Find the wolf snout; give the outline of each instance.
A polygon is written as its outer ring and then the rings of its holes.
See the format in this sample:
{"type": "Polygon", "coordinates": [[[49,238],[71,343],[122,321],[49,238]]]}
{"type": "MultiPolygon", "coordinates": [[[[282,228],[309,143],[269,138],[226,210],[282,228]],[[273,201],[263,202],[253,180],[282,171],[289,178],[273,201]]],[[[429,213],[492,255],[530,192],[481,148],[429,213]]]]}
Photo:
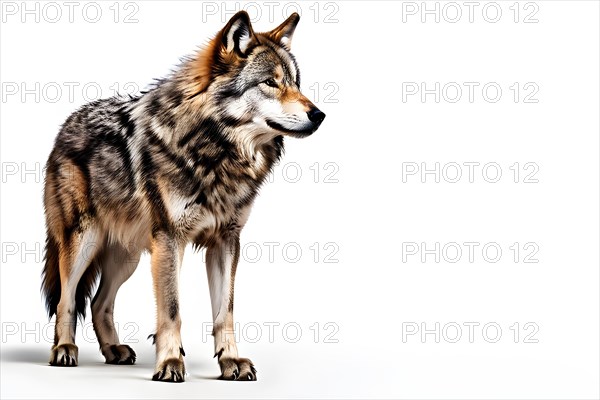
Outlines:
{"type": "Polygon", "coordinates": [[[307,112],[307,113],[309,120],[315,124],[318,127],[326,117],[326,114],[322,112],[322,111],[315,107],[311,109],[307,112]]]}

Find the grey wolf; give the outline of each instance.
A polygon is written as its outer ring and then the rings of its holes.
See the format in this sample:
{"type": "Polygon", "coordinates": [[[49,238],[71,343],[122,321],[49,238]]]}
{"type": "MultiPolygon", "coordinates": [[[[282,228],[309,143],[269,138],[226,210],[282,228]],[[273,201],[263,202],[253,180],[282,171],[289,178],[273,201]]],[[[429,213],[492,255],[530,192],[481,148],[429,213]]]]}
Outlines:
{"type": "Polygon", "coordinates": [[[273,30],[263,33],[254,32],[248,13],[242,11],[236,14],[209,43],[186,59],[169,75],[138,96],[116,97],[94,101],[70,115],[60,130],[47,163],[44,196],[47,235],[42,287],[50,317],[56,314],[55,334],[49,362],[54,366],[77,366],[79,349],[75,344],[76,317],[84,317],[89,298],[93,324],[106,364],[134,364],[137,355],[130,346],[120,343],[113,321],[114,300],[119,288],[134,273],[142,251],[149,250],[157,309],[156,356],[153,380],[179,382],[185,381],[184,349],[181,343],[178,282],[185,247],[189,244],[206,249],[206,264],[212,308],[214,348],[223,380],[256,380],[256,369],[249,359],[239,357],[233,334],[234,281],[240,252],[240,232],[247,221],[259,188],[283,152],[285,136],[306,137],[317,130],[325,116],[300,90],[300,73],[296,60],[290,52],[293,34],[300,17],[295,13],[273,30]]]}

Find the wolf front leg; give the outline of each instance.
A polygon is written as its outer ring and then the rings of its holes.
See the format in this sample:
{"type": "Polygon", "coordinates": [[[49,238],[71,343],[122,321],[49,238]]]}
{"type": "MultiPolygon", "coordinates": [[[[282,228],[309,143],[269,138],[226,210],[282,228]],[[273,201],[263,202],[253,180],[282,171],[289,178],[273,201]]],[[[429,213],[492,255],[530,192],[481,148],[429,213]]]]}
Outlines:
{"type": "Polygon", "coordinates": [[[152,379],[157,381],[180,382],[185,381],[185,367],[183,359],[184,353],[182,346],[180,333],[181,323],[179,311],[179,298],[178,293],[180,268],[184,249],[184,245],[165,232],[158,232],[153,236],[151,250],[152,254],[151,259],[154,288],[157,306],[157,330],[155,335],[156,353],[156,361],[155,372],[152,379]]]}
{"type": "Polygon", "coordinates": [[[240,252],[239,233],[235,233],[228,237],[209,246],[206,253],[206,263],[212,307],[213,323],[213,332],[215,348],[215,356],[218,360],[221,371],[220,379],[231,380],[251,381],[256,380],[256,371],[252,362],[248,359],[238,357],[237,347],[234,336],[233,309],[235,275],[240,252]]]}

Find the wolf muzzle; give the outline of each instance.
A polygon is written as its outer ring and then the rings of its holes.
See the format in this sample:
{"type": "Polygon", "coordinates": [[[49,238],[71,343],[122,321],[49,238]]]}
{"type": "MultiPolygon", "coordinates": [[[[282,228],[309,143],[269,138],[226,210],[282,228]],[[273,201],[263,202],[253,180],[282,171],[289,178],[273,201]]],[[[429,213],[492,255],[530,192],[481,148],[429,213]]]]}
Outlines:
{"type": "Polygon", "coordinates": [[[310,109],[307,113],[309,120],[315,125],[315,129],[318,128],[325,118],[326,114],[322,112],[322,111],[315,107],[310,109]]]}

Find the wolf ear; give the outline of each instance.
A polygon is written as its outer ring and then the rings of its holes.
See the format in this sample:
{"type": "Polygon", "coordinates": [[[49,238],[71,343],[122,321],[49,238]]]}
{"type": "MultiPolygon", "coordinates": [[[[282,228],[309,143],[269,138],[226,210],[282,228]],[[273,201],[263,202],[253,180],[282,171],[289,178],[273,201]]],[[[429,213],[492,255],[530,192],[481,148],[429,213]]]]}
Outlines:
{"type": "Polygon", "coordinates": [[[221,32],[221,41],[224,48],[229,54],[234,51],[240,56],[245,57],[250,48],[259,43],[257,38],[253,30],[249,16],[246,11],[239,11],[228,22],[221,32]]]}
{"type": "Polygon", "coordinates": [[[293,35],[300,18],[298,13],[295,12],[289,17],[280,25],[276,28],[266,33],[267,36],[273,41],[285,47],[289,52],[291,49],[291,44],[293,35]]]}

